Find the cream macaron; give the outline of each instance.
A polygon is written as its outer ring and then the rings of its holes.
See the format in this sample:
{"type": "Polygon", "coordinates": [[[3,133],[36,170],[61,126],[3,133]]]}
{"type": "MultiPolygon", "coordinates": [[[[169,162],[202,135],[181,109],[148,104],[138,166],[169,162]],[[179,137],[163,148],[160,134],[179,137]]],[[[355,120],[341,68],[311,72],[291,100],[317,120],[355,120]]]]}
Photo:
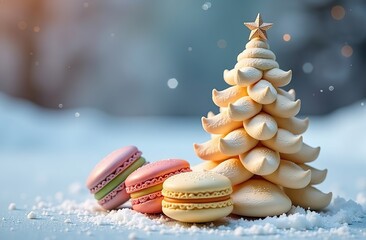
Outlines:
{"type": "Polygon", "coordinates": [[[164,196],[162,203],[164,214],[173,219],[183,222],[208,222],[217,220],[230,214],[233,209],[233,202],[230,196],[232,189],[230,180],[225,176],[212,172],[187,172],[172,176],[165,181],[163,185],[162,195],[164,196]]]}

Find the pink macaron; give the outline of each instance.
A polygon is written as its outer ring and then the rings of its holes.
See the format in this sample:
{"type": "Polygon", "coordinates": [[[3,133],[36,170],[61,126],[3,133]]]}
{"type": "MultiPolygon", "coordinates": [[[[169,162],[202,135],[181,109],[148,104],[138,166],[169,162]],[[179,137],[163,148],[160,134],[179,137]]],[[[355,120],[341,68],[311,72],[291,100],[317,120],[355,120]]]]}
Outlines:
{"type": "Polygon", "coordinates": [[[132,208],[138,212],[147,213],[162,213],[162,204],[163,197],[161,193],[162,187],[163,182],[169,177],[180,173],[187,172],[191,171],[189,163],[187,161],[179,159],[168,159],[166,160],[162,160],[148,164],[140,168],[133,173],[127,178],[125,182],[126,188],[127,193],[129,193],[131,198],[132,208]]]}
{"type": "Polygon", "coordinates": [[[105,210],[111,210],[116,208],[129,200],[130,197],[125,188],[125,180],[130,174],[145,164],[145,159],[141,157],[142,153],[134,146],[128,146],[114,151],[99,162],[91,172],[87,180],[86,184],[90,191],[98,201],[98,202],[105,210]]]}

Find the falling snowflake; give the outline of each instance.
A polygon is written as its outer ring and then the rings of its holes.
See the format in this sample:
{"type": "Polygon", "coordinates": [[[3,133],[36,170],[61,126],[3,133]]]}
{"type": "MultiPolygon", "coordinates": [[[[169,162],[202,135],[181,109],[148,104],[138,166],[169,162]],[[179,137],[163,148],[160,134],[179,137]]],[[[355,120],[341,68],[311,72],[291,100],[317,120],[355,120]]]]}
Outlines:
{"type": "Polygon", "coordinates": [[[178,86],[178,82],[177,79],[173,78],[172,78],[168,80],[167,83],[167,84],[170,89],[174,89],[178,86]]]}
{"type": "Polygon", "coordinates": [[[322,94],[323,90],[323,89],[321,89],[320,91],[322,94]]]}
{"type": "Polygon", "coordinates": [[[80,117],[80,113],[78,112],[76,112],[75,115],[76,118],[79,118],[80,117]]]}
{"type": "Polygon", "coordinates": [[[188,51],[190,52],[194,49],[192,47],[188,47],[188,51]]]}
{"type": "Polygon", "coordinates": [[[202,5],[202,9],[205,11],[207,11],[211,6],[211,2],[206,2],[202,5]]]}
{"type": "Polygon", "coordinates": [[[334,90],[334,86],[329,86],[329,91],[333,91],[334,90]]]}
{"type": "Polygon", "coordinates": [[[58,106],[58,108],[62,109],[63,108],[63,104],[60,103],[58,106]]]}

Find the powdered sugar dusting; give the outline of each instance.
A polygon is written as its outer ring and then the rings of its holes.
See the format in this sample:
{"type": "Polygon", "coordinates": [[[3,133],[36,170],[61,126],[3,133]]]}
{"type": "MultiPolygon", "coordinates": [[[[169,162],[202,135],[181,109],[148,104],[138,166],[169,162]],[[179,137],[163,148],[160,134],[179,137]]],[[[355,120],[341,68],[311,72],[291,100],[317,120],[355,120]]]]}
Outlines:
{"type": "Polygon", "coordinates": [[[132,231],[137,231],[148,235],[152,233],[169,234],[204,234],[226,236],[270,235],[274,236],[285,233],[289,236],[295,237],[300,235],[309,237],[320,236],[330,237],[335,236],[348,237],[352,236],[349,225],[361,221],[365,217],[365,213],[361,205],[352,200],[347,200],[339,197],[334,199],[326,212],[316,212],[297,207],[293,207],[287,215],[285,214],[275,217],[269,217],[262,219],[247,219],[234,216],[227,217],[217,222],[202,224],[189,224],[176,222],[163,215],[146,215],[135,211],[129,208],[125,208],[108,212],[102,211],[93,199],[88,199],[83,202],[79,202],[68,200],[64,200],[60,205],[54,205],[44,202],[41,204],[37,203],[33,208],[39,212],[47,212],[50,216],[54,214],[67,213],[64,222],[68,221],[70,215],[75,215],[80,223],[91,224],[96,227],[108,225],[114,228],[122,227],[132,231]]]}

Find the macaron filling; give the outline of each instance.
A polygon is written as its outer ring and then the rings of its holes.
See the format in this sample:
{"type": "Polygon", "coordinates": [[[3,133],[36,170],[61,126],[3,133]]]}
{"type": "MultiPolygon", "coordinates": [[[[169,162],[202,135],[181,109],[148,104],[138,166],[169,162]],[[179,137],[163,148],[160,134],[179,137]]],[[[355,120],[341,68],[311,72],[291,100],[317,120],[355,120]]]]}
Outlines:
{"type": "Polygon", "coordinates": [[[167,209],[180,210],[194,210],[211,209],[224,208],[229,207],[233,205],[233,201],[230,197],[226,200],[214,202],[207,202],[201,203],[187,202],[181,203],[169,202],[165,200],[165,197],[162,202],[162,207],[167,209]]]}
{"type": "Polygon", "coordinates": [[[148,201],[153,200],[159,198],[163,197],[162,196],[162,195],[161,191],[157,191],[157,192],[150,193],[145,195],[138,198],[131,199],[132,206],[133,205],[142,204],[148,201]]]}
{"type": "Polygon", "coordinates": [[[151,193],[161,191],[162,189],[162,183],[139,191],[137,192],[131,193],[130,195],[132,199],[135,199],[145,195],[147,195],[151,193]]]}
{"type": "Polygon", "coordinates": [[[175,203],[207,203],[218,202],[225,201],[230,199],[230,196],[223,196],[221,197],[211,198],[193,199],[179,199],[164,197],[164,199],[166,202],[175,203]]]}
{"type": "Polygon", "coordinates": [[[144,165],[145,161],[146,160],[142,157],[141,157],[134,162],[126,169],[120,173],[102,188],[97,192],[94,194],[95,199],[100,200],[103,198],[116,188],[122,183],[123,183],[130,174],[143,165],[144,165]]]}
{"type": "Polygon", "coordinates": [[[101,181],[95,186],[90,188],[90,192],[93,194],[94,194],[99,191],[112,180],[123,171],[129,167],[131,165],[137,160],[141,157],[142,152],[141,151],[137,151],[130,157],[125,161],[123,161],[119,167],[112,173],[110,174],[101,181]]]}

